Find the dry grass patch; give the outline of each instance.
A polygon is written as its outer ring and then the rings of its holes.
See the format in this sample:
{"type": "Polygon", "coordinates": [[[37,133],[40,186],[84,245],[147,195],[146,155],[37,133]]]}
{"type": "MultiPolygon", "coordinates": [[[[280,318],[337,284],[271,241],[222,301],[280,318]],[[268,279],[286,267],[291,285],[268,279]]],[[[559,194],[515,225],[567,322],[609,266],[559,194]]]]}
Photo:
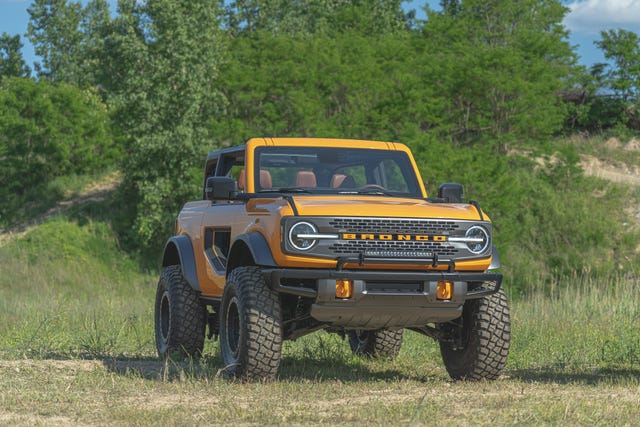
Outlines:
{"type": "MultiPolygon", "coordinates": [[[[542,370],[510,370],[505,378],[494,382],[466,383],[449,381],[436,360],[431,362],[442,375],[428,380],[402,379],[382,381],[371,378],[360,381],[283,379],[272,383],[234,383],[210,376],[177,375],[167,381],[145,378],[130,370],[114,370],[111,363],[99,361],[18,360],[0,363],[0,423],[15,425],[51,424],[60,425],[209,425],[213,424],[254,425],[334,425],[338,424],[375,425],[530,425],[568,424],[591,425],[615,425],[634,424],[640,416],[640,370],[575,370],[570,372],[542,370]]],[[[389,370],[397,366],[396,362],[386,362],[389,370]]]]}

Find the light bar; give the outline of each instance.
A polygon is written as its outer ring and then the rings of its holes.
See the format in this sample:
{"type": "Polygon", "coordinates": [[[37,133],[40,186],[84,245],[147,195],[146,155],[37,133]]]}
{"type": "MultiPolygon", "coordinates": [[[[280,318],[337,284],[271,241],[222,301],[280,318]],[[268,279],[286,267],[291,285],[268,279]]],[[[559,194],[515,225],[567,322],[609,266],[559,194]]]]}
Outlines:
{"type": "Polygon", "coordinates": [[[430,259],[434,256],[433,252],[417,251],[386,251],[372,250],[368,250],[364,252],[365,257],[390,258],[426,258],[430,259]]]}

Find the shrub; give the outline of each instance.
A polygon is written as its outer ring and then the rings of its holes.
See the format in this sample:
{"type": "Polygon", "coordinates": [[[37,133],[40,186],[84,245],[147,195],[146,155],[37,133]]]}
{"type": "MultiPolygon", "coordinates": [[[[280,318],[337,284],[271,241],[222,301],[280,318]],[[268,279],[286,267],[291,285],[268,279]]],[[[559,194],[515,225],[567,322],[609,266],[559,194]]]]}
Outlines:
{"type": "Polygon", "coordinates": [[[99,170],[113,163],[118,152],[111,139],[109,119],[106,108],[95,94],[65,84],[53,85],[46,82],[23,78],[3,79],[0,92],[0,180],[3,184],[0,190],[0,196],[5,202],[0,207],[0,225],[5,226],[16,218],[19,206],[45,190],[46,184],[57,177],[73,174],[82,174],[99,170]]]}

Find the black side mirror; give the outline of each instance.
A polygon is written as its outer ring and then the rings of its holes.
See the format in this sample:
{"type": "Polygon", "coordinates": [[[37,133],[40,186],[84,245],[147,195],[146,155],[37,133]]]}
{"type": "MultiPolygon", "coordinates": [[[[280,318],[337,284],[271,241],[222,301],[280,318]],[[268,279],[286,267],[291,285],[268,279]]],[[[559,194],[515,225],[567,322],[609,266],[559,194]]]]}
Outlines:
{"type": "Polygon", "coordinates": [[[233,178],[227,177],[208,177],[206,181],[205,190],[205,195],[207,199],[212,201],[219,200],[230,200],[234,199],[237,193],[237,182],[233,178]]]}
{"type": "Polygon", "coordinates": [[[444,200],[449,203],[463,203],[463,185],[456,183],[444,183],[438,187],[438,197],[444,200]]]}

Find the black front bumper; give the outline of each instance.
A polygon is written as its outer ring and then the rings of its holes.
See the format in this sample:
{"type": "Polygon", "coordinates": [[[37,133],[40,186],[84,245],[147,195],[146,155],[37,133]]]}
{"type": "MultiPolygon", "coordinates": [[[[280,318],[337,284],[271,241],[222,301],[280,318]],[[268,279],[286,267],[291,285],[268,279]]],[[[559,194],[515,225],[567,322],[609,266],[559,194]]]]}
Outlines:
{"type": "Polygon", "coordinates": [[[471,273],[444,271],[428,271],[424,272],[381,270],[305,269],[290,269],[281,268],[262,270],[266,281],[274,291],[315,299],[310,315],[318,321],[341,327],[365,329],[419,327],[429,323],[445,322],[458,318],[462,313],[462,306],[466,300],[485,297],[497,292],[501,288],[502,275],[498,273],[471,273]],[[348,299],[335,298],[335,281],[338,279],[354,280],[354,295],[348,299]],[[438,281],[449,281],[455,283],[452,299],[440,300],[435,296],[438,281]]]}

